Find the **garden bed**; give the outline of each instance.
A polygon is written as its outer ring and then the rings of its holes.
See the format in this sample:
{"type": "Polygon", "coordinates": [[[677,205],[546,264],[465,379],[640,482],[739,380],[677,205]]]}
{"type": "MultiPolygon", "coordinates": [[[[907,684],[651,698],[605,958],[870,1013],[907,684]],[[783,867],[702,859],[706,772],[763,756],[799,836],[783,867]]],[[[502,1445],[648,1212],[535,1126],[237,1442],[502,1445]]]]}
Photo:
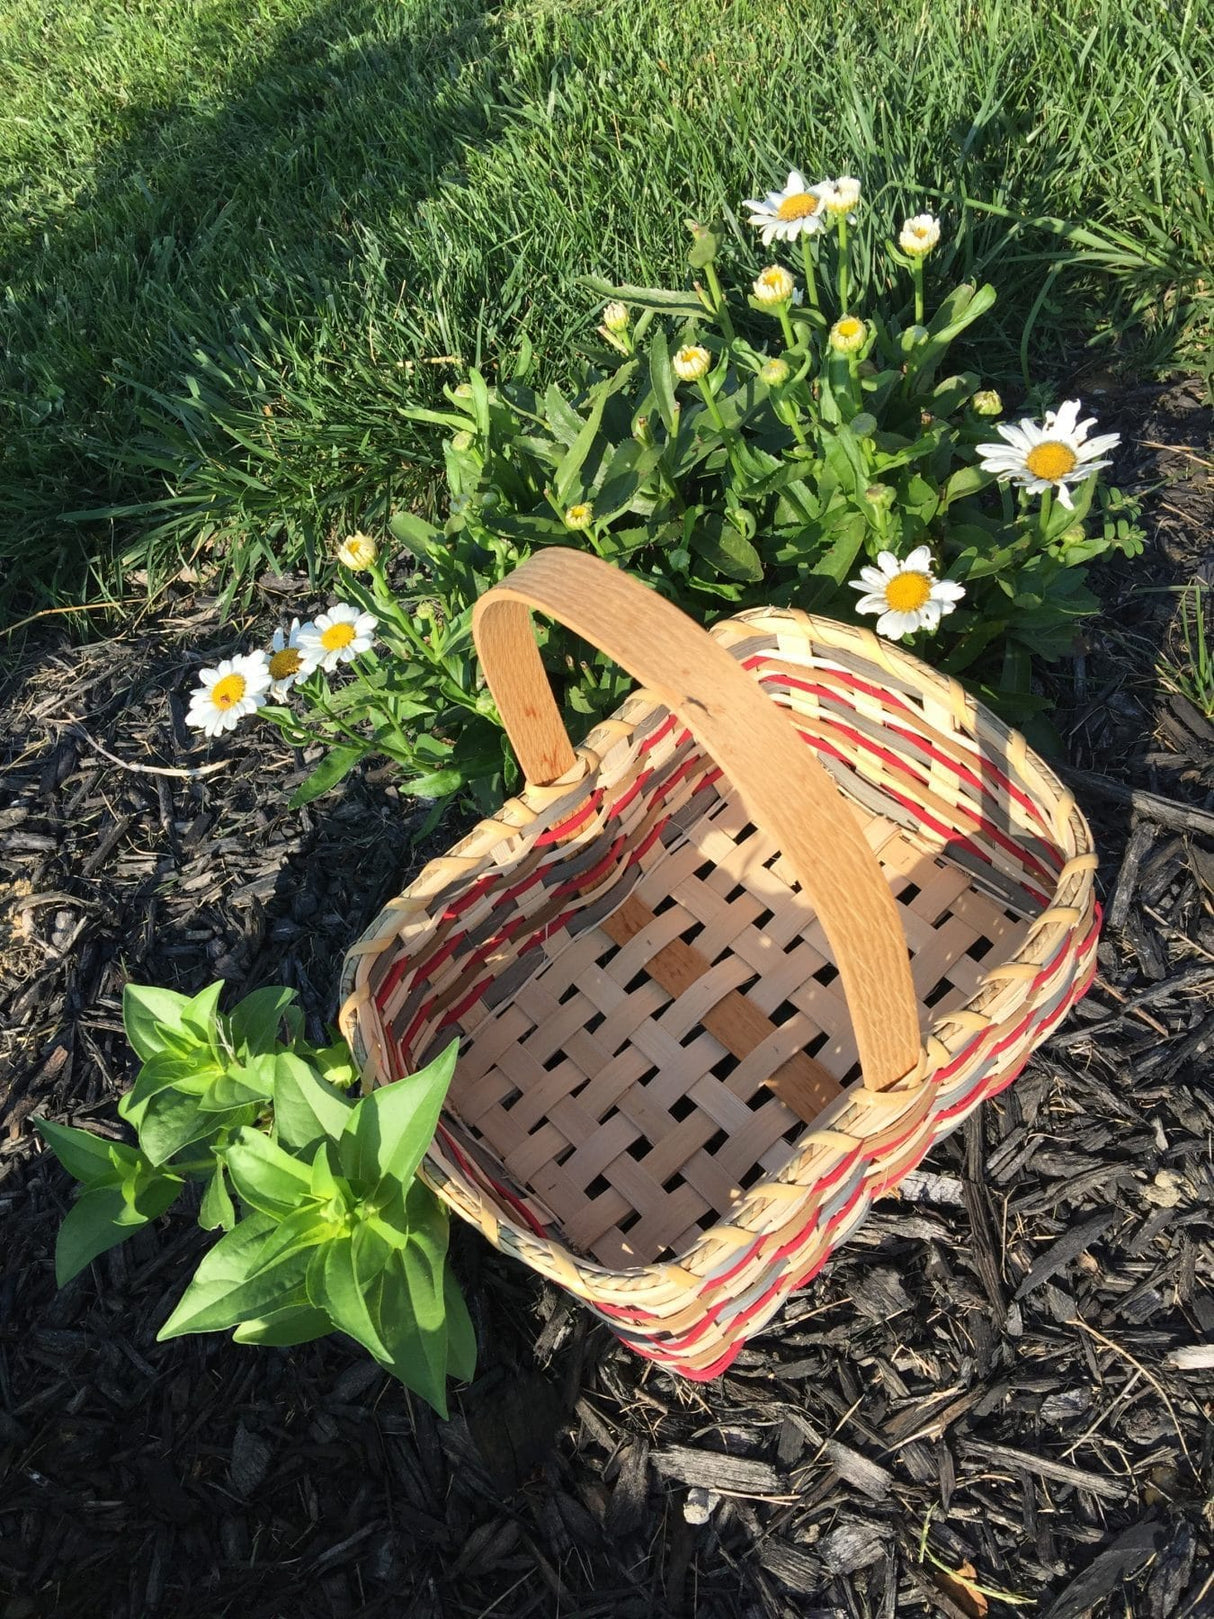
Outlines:
{"type": "MultiPolygon", "coordinates": [[[[288,1352],[235,1347],[223,1337],[154,1341],[207,1239],[176,1213],[55,1292],[50,1255],[71,1184],[28,1128],[33,1113],[118,1133],[113,1105],[132,1073],[119,1013],[126,978],[195,990],[213,978],[296,986],[316,1035],[333,1015],[342,952],[422,858],[453,841],[373,772],[296,814],[285,803],[307,768],[267,727],[247,727],[204,754],[182,719],[199,651],[231,640],[213,604],[187,595],[115,639],[75,648],[57,634],[29,647],[4,684],[0,1011],[2,1080],[0,1356],[0,1617],[387,1615],[769,1616],[1011,1613],[996,1591],[1054,1619],[1127,1611],[1154,1619],[1214,1613],[1214,1215],[1214,730],[1193,705],[1160,687],[1154,665],[1175,631],[1175,584],[1214,577],[1211,413],[1189,384],[1102,400],[1100,422],[1125,436],[1114,481],[1144,493],[1148,553],[1100,574],[1107,612],[1089,628],[1086,654],[1050,676],[1076,793],[1094,824],[1107,917],[1096,988],[1010,1091],[936,1151],[810,1287],[711,1385],[676,1382],[625,1351],[592,1317],[460,1228],[453,1246],[481,1344],[478,1374],[445,1426],[351,1345],[335,1338],[288,1352]]],[[[291,582],[278,581],[266,607],[291,605],[291,582]]]]}

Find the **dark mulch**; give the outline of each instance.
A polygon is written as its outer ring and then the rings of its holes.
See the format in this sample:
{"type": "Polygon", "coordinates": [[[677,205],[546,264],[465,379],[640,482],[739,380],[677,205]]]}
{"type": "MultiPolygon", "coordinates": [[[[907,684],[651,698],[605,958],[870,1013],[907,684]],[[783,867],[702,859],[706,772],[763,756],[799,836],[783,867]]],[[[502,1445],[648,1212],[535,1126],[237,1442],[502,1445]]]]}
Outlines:
{"type": "Polygon", "coordinates": [[[132,1071],[118,1016],[126,978],[196,988],[212,978],[295,984],[317,1030],[332,1015],[341,952],[426,850],[412,847],[410,810],[386,781],[363,780],[300,815],[284,808],[301,764],[256,728],[215,749],[225,768],[197,777],[144,774],[108,760],[185,770],[202,760],[180,720],[196,652],[231,641],[211,607],[189,603],[104,646],[45,642],[9,678],[5,701],[0,1057],[5,1062],[0,1225],[0,1618],[327,1615],[797,1616],[980,1615],[972,1582],[1059,1619],[1091,1613],[1165,1619],[1214,1613],[1214,1163],[1214,838],[1214,732],[1197,710],[1160,690],[1153,665],[1174,627],[1175,598],[1153,588],[1214,574],[1210,418],[1195,388],[1143,389],[1116,402],[1130,444],[1118,476],[1148,490],[1152,544],[1144,559],[1105,571],[1108,609],[1078,664],[1058,670],[1056,696],[1079,795],[1096,825],[1108,917],[1096,990],[1008,1093],[943,1146],[726,1376],[707,1387],[675,1381],[628,1354],[585,1313],[461,1229],[455,1247],[481,1341],[480,1373],[445,1426],[340,1339],[289,1352],[236,1348],[222,1338],[154,1341],[204,1242],[181,1213],[55,1293],[50,1254],[71,1186],[28,1130],[31,1112],[115,1129],[113,1104],[132,1071]]]}

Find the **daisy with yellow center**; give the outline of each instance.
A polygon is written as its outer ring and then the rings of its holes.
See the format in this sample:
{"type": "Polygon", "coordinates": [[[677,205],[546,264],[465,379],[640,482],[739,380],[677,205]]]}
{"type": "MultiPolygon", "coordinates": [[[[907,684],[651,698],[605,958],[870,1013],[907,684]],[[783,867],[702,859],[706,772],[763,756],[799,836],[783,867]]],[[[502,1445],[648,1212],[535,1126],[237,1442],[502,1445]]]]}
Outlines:
{"type": "Polygon", "coordinates": [[[264,705],[271,679],[265,654],[258,652],[224,660],[214,667],[202,670],[186,716],[186,724],[204,731],[206,736],[214,738],[235,727],[241,719],[264,705]]]}
{"type": "Polygon", "coordinates": [[[787,184],[783,189],[769,192],[764,198],[745,200],[742,206],[752,211],[748,223],[761,231],[761,241],[765,247],[775,240],[792,241],[801,234],[813,235],[824,227],[824,186],[809,186],[801,171],[789,170],[787,184]]]}
{"type": "Polygon", "coordinates": [[[316,665],[308,662],[300,646],[300,621],[293,618],[289,633],[285,634],[280,627],[274,631],[268,661],[268,669],[271,680],[269,691],[271,698],[282,701],[296,681],[306,678],[316,665]]]}
{"type": "Polygon", "coordinates": [[[377,561],[378,549],[375,539],[359,531],[347,537],[338,549],[337,556],[340,563],[353,571],[366,571],[377,561]]]}
{"type": "Polygon", "coordinates": [[[867,324],[856,316],[845,316],[835,323],[830,332],[829,337],[830,346],[837,352],[847,354],[855,353],[863,346],[868,334],[867,324]]]}
{"type": "Polygon", "coordinates": [[[783,266],[771,265],[764,269],[752,284],[755,300],[766,308],[776,308],[787,304],[793,299],[795,285],[792,275],[783,266]]]}
{"type": "Polygon", "coordinates": [[[1057,411],[1048,411],[1041,424],[1025,418],[1018,425],[999,423],[996,430],[1004,442],[978,445],[979,466],[999,480],[1009,482],[1031,494],[1055,491],[1061,504],[1069,510],[1074,508],[1069,488],[1111,464],[1107,456],[1121,442],[1118,433],[1088,437],[1096,418],[1079,421],[1080,402],[1067,400],[1057,411]]]}
{"type": "Polygon", "coordinates": [[[567,509],[564,519],[566,526],[573,531],[586,531],[592,526],[594,518],[593,505],[589,502],[579,502],[567,509]]]}
{"type": "Polygon", "coordinates": [[[879,552],[877,565],[862,568],[858,579],[849,581],[850,587],[865,592],[857,605],[858,612],[879,615],[876,626],[878,633],[891,639],[898,639],[921,629],[936,630],[943,615],[954,612],[956,603],[964,597],[964,587],[950,580],[938,580],[932,570],[932,556],[929,546],[920,546],[901,563],[890,551],[879,552]]]}
{"type": "Polygon", "coordinates": [[[920,258],[928,253],[939,243],[941,232],[939,219],[929,214],[921,214],[905,221],[899,236],[899,246],[904,253],[913,258],[920,258]]]}
{"type": "Polygon", "coordinates": [[[618,334],[627,330],[630,325],[630,318],[627,306],[622,301],[614,300],[607,304],[603,311],[603,323],[610,332],[618,334]]]}
{"type": "Polygon", "coordinates": [[[697,381],[706,375],[711,365],[711,355],[707,349],[699,345],[684,345],[672,357],[672,366],[678,378],[685,382],[697,381]]]}
{"type": "Polygon", "coordinates": [[[375,616],[347,603],[338,603],[299,630],[296,644],[309,670],[319,667],[330,671],[370,650],[378,621],[375,616]]]}

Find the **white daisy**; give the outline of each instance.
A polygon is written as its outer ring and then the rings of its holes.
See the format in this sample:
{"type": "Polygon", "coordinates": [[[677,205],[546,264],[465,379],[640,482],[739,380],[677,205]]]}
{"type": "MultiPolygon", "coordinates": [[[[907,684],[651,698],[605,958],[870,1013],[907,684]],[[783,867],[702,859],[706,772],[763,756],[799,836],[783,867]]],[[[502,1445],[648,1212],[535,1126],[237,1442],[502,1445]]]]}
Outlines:
{"type": "Polygon", "coordinates": [[[920,258],[928,253],[939,243],[941,232],[939,219],[929,214],[923,214],[907,219],[904,223],[899,234],[899,245],[903,252],[913,258],[920,258]]]}
{"type": "Polygon", "coordinates": [[[850,587],[867,592],[858,603],[858,612],[880,614],[876,626],[878,633],[892,639],[897,639],[923,628],[934,631],[938,626],[942,616],[952,612],[964,593],[963,586],[949,580],[937,580],[932,571],[932,556],[929,546],[919,546],[901,563],[891,552],[881,551],[877,567],[867,566],[861,569],[859,579],[849,581],[850,587]]]}
{"type": "Polygon", "coordinates": [[[265,654],[260,651],[223,660],[215,667],[202,670],[186,716],[186,723],[213,738],[235,727],[241,718],[253,713],[265,703],[271,679],[265,654]]]}
{"type": "Polygon", "coordinates": [[[1088,438],[1088,432],[1095,424],[1095,418],[1079,421],[1080,402],[1066,401],[1057,411],[1047,411],[1042,425],[1026,418],[1017,425],[998,423],[996,430],[1005,442],[979,445],[977,451],[981,467],[1001,481],[1009,481],[1033,494],[1054,488],[1063,507],[1073,509],[1069,485],[1083,482],[1089,475],[1111,464],[1106,455],[1120,443],[1120,435],[1114,433],[1088,438]]]}
{"type": "Polygon", "coordinates": [[[299,630],[297,645],[310,671],[318,666],[330,672],[341,663],[351,661],[357,656],[370,650],[378,621],[375,616],[347,603],[339,602],[299,630]]]}
{"type": "Polygon", "coordinates": [[[269,693],[275,700],[282,700],[296,681],[307,677],[316,665],[307,660],[300,646],[300,622],[297,618],[292,620],[290,631],[286,636],[281,628],[276,629],[272,638],[271,652],[268,659],[268,668],[271,679],[269,693]]]}
{"type": "Polygon", "coordinates": [[[824,197],[828,188],[822,185],[810,187],[801,172],[794,169],[789,172],[787,183],[783,190],[769,192],[764,199],[746,200],[742,205],[751,211],[750,225],[761,230],[761,241],[765,247],[775,239],[791,241],[801,234],[813,234],[823,228],[825,209],[824,197]]]}
{"type": "Polygon", "coordinates": [[[361,571],[369,569],[376,560],[378,553],[378,546],[372,537],[361,532],[357,532],[346,537],[337,550],[337,556],[340,563],[353,571],[361,571]]]}

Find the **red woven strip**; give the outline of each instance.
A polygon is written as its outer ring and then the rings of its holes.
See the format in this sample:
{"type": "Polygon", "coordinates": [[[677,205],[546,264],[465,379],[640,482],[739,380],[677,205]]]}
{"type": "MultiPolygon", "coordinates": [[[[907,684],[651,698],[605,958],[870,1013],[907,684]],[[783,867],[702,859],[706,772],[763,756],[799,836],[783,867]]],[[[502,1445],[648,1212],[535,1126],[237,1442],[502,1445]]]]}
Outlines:
{"type": "Polygon", "coordinates": [[[583,806],[566,820],[536,836],[533,847],[546,846],[564,840],[571,836],[591,817],[597,812],[603,795],[602,789],[595,789],[588,797],[583,806]]]}

